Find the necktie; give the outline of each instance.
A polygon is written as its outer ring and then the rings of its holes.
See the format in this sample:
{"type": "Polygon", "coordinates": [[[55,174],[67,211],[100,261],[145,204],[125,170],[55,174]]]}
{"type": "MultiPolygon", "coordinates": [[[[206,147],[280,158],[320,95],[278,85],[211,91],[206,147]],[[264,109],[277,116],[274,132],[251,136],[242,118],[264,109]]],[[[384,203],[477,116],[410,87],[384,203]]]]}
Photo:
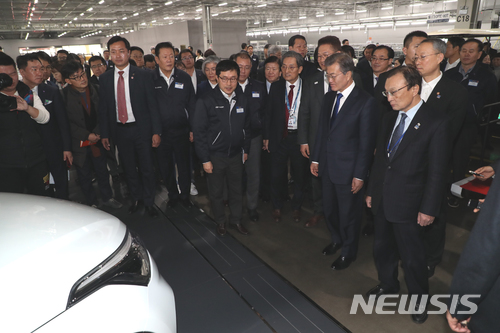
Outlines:
{"type": "Polygon", "coordinates": [[[283,136],[283,137],[287,137],[288,131],[289,113],[290,110],[289,107],[292,108],[293,104],[293,90],[295,86],[296,85],[290,85],[290,90],[288,94],[288,104],[286,108],[286,117],[285,130],[283,136]]]}
{"type": "Polygon", "coordinates": [[[337,97],[332,114],[331,115],[330,124],[330,128],[332,127],[336,118],[337,114],[339,110],[340,99],[344,96],[340,93],[339,94],[338,92],[337,97]]]}
{"type": "Polygon", "coordinates": [[[124,71],[119,71],[119,75],[117,86],[117,95],[118,113],[119,121],[123,124],[127,123],[128,117],[126,103],[125,93],[124,80],[123,75],[124,71]]]}
{"type": "Polygon", "coordinates": [[[405,120],[408,116],[404,113],[402,113],[400,122],[393,132],[393,135],[390,143],[389,156],[391,158],[397,150],[398,147],[400,143],[400,140],[404,133],[405,124],[405,120]]]}

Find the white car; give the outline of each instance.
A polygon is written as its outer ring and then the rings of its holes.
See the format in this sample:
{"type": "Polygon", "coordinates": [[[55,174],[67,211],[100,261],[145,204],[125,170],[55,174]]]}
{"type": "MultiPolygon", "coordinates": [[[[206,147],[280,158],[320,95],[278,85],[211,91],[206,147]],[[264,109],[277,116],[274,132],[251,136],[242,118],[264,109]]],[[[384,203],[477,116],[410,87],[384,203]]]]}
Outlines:
{"type": "Polygon", "coordinates": [[[113,216],[97,209],[66,201],[20,194],[0,193],[0,333],[31,332],[69,333],[82,332],[131,333],[140,332],[171,333],[176,332],[176,317],[173,291],[159,273],[155,263],[141,241],[128,230],[125,224],[113,216]]]}

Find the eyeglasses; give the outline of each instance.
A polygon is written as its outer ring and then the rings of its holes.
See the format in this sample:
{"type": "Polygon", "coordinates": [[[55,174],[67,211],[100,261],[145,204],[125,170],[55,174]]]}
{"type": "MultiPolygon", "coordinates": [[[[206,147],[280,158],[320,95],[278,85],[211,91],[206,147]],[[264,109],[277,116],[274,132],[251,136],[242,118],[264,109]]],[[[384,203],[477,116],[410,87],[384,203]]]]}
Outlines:
{"type": "Polygon", "coordinates": [[[134,55],[130,57],[133,59],[141,59],[144,57],[141,55],[134,55]]]}
{"type": "Polygon", "coordinates": [[[270,67],[265,67],[265,71],[268,72],[272,72],[279,71],[279,67],[272,67],[268,66],[270,67]]]}
{"type": "Polygon", "coordinates": [[[335,80],[336,78],[337,77],[341,75],[345,75],[345,74],[341,72],[342,73],[336,74],[326,74],[326,78],[329,79],[335,80]]]}
{"type": "Polygon", "coordinates": [[[223,83],[227,83],[229,82],[234,83],[238,80],[237,79],[236,77],[227,78],[229,77],[221,77],[219,76],[220,81],[223,83]]]}
{"type": "Polygon", "coordinates": [[[100,64],[94,65],[91,66],[91,69],[94,70],[99,68],[105,65],[101,63],[100,64]]]}
{"type": "Polygon", "coordinates": [[[385,61],[389,60],[389,58],[380,58],[374,57],[372,56],[371,60],[372,62],[385,61]]]}
{"type": "Polygon", "coordinates": [[[282,65],[281,67],[283,71],[284,71],[288,70],[293,71],[299,67],[295,66],[290,66],[282,65]]]}
{"type": "Polygon", "coordinates": [[[181,60],[185,61],[189,60],[193,60],[194,58],[192,56],[189,56],[181,58],[181,60]]]}
{"type": "Polygon", "coordinates": [[[329,56],[333,54],[328,54],[324,53],[326,54],[318,54],[318,59],[325,59],[329,57],[329,56]]]}
{"type": "Polygon", "coordinates": [[[41,68],[42,71],[46,70],[50,70],[49,71],[53,68],[51,67],[53,66],[49,65],[45,67],[43,65],[41,68]]]}
{"type": "Polygon", "coordinates": [[[396,90],[391,92],[387,91],[383,91],[382,93],[384,97],[390,97],[388,96],[395,97],[394,95],[401,90],[409,86],[410,85],[406,85],[396,90]]]}
{"type": "Polygon", "coordinates": [[[436,53],[432,54],[419,56],[416,56],[413,58],[414,62],[419,61],[417,60],[425,61],[426,58],[430,56],[439,54],[440,53],[436,53]]]}
{"type": "Polygon", "coordinates": [[[74,80],[76,81],[80,80],[86,76],[86,73],[85,72],[80,75],[78,75],[71,77],[69,77],[70,80],[74,80]]]}

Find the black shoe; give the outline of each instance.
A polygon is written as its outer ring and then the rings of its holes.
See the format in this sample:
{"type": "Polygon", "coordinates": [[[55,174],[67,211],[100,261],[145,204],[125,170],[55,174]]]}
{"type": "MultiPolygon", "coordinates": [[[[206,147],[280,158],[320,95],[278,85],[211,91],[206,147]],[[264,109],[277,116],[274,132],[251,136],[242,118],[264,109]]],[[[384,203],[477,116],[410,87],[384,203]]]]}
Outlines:
{"type": "Polygon", "coordinates": [[[453,208],[455,208],[459,207],[459,202],[458,198],[452,195],[448,197],[448,205],[453,208]]]}
{"type": "Polygon", "coordinates": [[[145,207],[145,211],[150,217],[154,218],[158,216],[158,213],[155,207],[151,206],[147,206],[145,207]]]}
{"type": "Polygon", "coordinates": [[[226,228],[224,223],[220,224],[218,224],[217,228],[217,232],[220,236],[224,236],[226,233],[226,228]]]}
{"type": "Polygon", "coordinates": [[[366,297],[369,297],[374,294],[376,299],[382,295],[389,294],[397,294],[399,293],[399,289],[398,291],[395,290],[382,288],[380,285],[378,285],[366,292],[366,297]]]}
{"type": "Polygon", "coordinates": [[[169,199],[167,203],[167,206],[171,208],[173,208],[177,206],[178,200],[179,199],[169,199]]]}
{"type": "Polygon", "coordinates": [[[189,198],[185,198],[180,200],[183,206],[187,208],[190,208],[194,206],[192,202],[191,202],[189,198]]]}
{"type": "Polygon", "coordinates": [[[418,324],[422,324],[426,321],[428,317],[427,308],[426,306],[422,306],[421,308],[420,304],[416,304],[415,307],[414,311],[419,313],[417,313],[411,314],[412,321],[418,324]],[[423,313],[422,311],[423,309],[423,313]]]}
{"type": "Polygon", "coordinates": [[[142,202],[140,201],[136,201],[132,203],[128,210],[128,213],[131,214],[132,214],[138,211],[141,207],[142,206],[142,202]]]}
{"type": "Polygon", "coordinates": [[[428,276],[429,278],[433,276],[435,272],[435,266],[427,266],[428,274],[428,276]]]}
{"type": "Polygon", "coordinates": [[[249,233],[247,229],[240,223],[239,224],[235,224],[234,226],[237,230],[240,233],[244,235],[248,235],[249,233]]]}
{"type": "Polygon", "coordinates": [[[323,255],[332,255],[336,253],[337,251],[337,250],[341,249],[342,245],[337,243],[330,243],[328,246],[323,249],[323,252],[322,250],[323,255]]]}
{"type": "Polygon", "coordinates": [[[256,210],[257,209],[249,209],[248,212],[249,217],[251,221],[256,222],[259,220],[259,215],[256,210]]]}
{"type": "Polygon", "coordinates": [[[372,221],[371,222],[367,222],[362,231],[362,234],[365,236],[369,236],[373,234],[374,232],[374,225],[372,221]]]}
{"type": "Polygon", "coordinates": [[[348,268],[352,262],[356,260],[356,257],[348,258],[350,257],[341,256],[333,262],[331,268],[334,270],[342,270],[348,268]]]}

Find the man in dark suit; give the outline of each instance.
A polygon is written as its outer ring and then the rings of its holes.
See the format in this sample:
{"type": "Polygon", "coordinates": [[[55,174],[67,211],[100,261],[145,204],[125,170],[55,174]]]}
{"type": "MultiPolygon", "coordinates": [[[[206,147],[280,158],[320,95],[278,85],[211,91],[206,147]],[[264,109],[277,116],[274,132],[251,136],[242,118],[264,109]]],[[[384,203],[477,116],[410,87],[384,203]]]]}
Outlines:
{"type": "Polygon", "coordinates": [[[185,49],[180,52],[179,57],[184,65],[186,69],[186,73],[190,75],[195,92],[196,94],[198,84],[199,84],[207,79],[205,75],[201,70],[197,69],[195,69],[194,64],[194,56],[192,52],[188,49],[185,49]]]}
{"type": "Polygon", "coordinates": [[[48,123],[40,125],[41,131],[42,141],[50,172],[54,180],[55,197],[61,199],[69,200],[68,185],[68,167],[72,165],[73,159],[71,148],[71,139],[68,119],[65,107],[61,96],[57,88],[48,85],[43,83],[43,78],[42,65],[37,53],[33,53],[17,57],[17,64],[24,83],[30,87],[34,94],[38,95],[44,106],[50,114],[50,119],[48,123]]]}
{"type": "Polygon", "coordinates": [[[272,215],[276,222],[280,222],[284,194],[288,195],[287,189],[288,161],[290,159],[291,173],[294,182],[294,193],[292,203],[293,220],[299,223],[301,216],[301,206],[303,202],[308,160],[301,154],[298,142],[298,122],[303,87],[302,80],[299,76],[303,68],[303,56],[293,51],[289,51],[283,55],[282,71],[284,80],[280,80],[272,84],[267,102],[263,136],[264,144],[264,149],[271,153],[272,168],[271,199],[274,209],[272,215]]]}
{"type": "Polygon", "coordinates": [[[379,78],[381,74],[386,72],[392,68],[392,62],[394,57],[394,53],[393,49],[389,47],[384,45],[380,45],[374,49],[371,58],[371,69],[368,74],[362,72],[363,83],[363,87],[370,95],[374,96],[375,88],[378,82],[379,78]]]}
{"type": "Polygon", "coordinates": [[[443,73],[457,66],[460,62],[460,48],[465,42],[464,38],[460,37],[450,37],[446,44],[446,48],[445,59],[441,63],[441,68],[440,68],[443,73]]]}
{"type": "MultiPolygon", "coordinates": [[[[253,61],[247,52],[240,52],[235,57],[235,61],[238,65],[240,69],[237,91],[245,95],[249,104],[252,120],[251,132],[247,134],[251,136],[251,140],[248,160],[244,164],[246,176],[246,183],[247,205],[249,219],[255,222],[259,219],[257,208],[259,192],[261,160],[262,142],[262,125],[264,121],[265,103],[267,96],[266,88],[264,84],[249,77],[252,67],[253,61]]],[[[268,170],[263,171],[268,173],[268,170]]]]}
{"type": "Polygon", "coordinates": [[[371,66],[371,59],[373,52],[377,45],[373,44],[368,44],[363,51],[363,56],[360,58],[356,67],[361,71],[362,75],[367,75],[365,76],[371,77],[373,72],[371,66]]]}
{"type": "MultiPolygon", "coordinates": [[[[433,109],[442,111],[449,117],[449,137],[448,141],[450,145],[449,149],[451,150],[460,130],[463,125],[466,113],[468,102],[467,90],[459,84],[444,76],[440,69],[440,64],[444,58],[444,54],[446,51],[446,45],[441,39],[427,39],[420,43],[416,51],[416,56],[414,62],[418,71],[422,77],[422,90],[420,95],[422,100],[433,109]]],[[[429,272],[429,277],[434,274],[435,267],[441,260],[444,251],[446,222],[446,201],[443,197],[442,203],[444,204],[439,215],[435,220],[433,224],[425,228],[425,241],[427,265],[429,272]]],[[[447,180],[451,185],[451,175],[448,171],[447,180]]]]}
{"type": "Polygon", "coordinates": [[[114,69],[114,64],[112,60],[110,58],[110,54],[109,50],[105,50],[103,53],[103,56],[105,60],[107,68],[105,69],[108,70],[114,69]]]}
{"type": "MultiPolygon", "coordinates": [[[[298,141],[302,155],[306,158],[310,159],[310,153],[314,150],[316,137],[321,109],[325,94],[331,90],[326,75],[326,71],[325,60],[333,54],[341,52],[340,40],[335,36],[326,36],[318,40],[318,62],[321,69],[304,80],[304,84],[303,97],[300,108],[300,116],[298,122],[298,141]]],[[[321,179],[317,177],[311,177],[311,184],[314,207],[313,216],[306,222],[305,227],[315,227],[320,220],[324,219],[322,197],[321,179]]]]}
{"type": "Polygon", "coordinates": [[[322,252],[326,255],[331,255],[341,248],[341,254],[332,264],[333,270],[341,270],[346,268],[356,259],[358,247],[359,231],[361,223],[364,190],[362,190],[372,161],[376,138],[378,113],[375,99],[355,85],[353,80],[354,64],[351,57],[343,53],[332,55],[326,59],[325,63],[328,80],[332,91],[325,95],[315,144],[311,160],[311,173],[316,177],[321,176],[323,193],[324,211],[332,241],[322,252]]]}
{"type": "Polygon", "coordinates": [[[104,59],[100,56],[94,56],[89,59],[89,63],[90,67],[92,70],[93,74],[91,78],[90,79],[90,83],[91,83],[98,86],[99,84],[99,79],[100,75],[104,74],[106,70],[106,64],[104,59]]]}
{"type": "Polygon", "coordinates": [[[256,79],[257,75],[257,71],[259,63],[259,59],[257,55],[255,54],[254,53],[253,47],[252,45],[248,45],[247,49],[248,55],[249,55],[251,59],[252,67],[251,71],[250,76],[252,79],[256,79]]]}
{"type": "Polygon", "coordinates": [[[380,284],[368,291],[367,296],[399,293],[398,270],[399,262],[401,258],[409,294],[418,296],[412,316],[413,322],[422,323],[427,319],[426,302],[422,299],[422,295],[428,295],[429,289],[422,227],[432,224],[440,209],[445,190],[446,168],[449,160],[448,125],[448,117],[440,110],[433,110],[420,99],[420,93],[422,78],[414,67],[401,66],[389,72],[385,92],[393,109],[399,111],[386,114],[383,119],[378,136],[375,159],[371,171],[366,200],[367,206],[372,208],[375,215],[374,257],[380,284]]]}
{"type": "Polygon", "coordinates": [[[162,130],[162,140],[157,152],[160,169],[164,181],[168,191],[169,200],[167,205],[174,208],[179,200],[186,207],[192,207],[189,197],[191,180],[190,174],[189,155],[190,141],[193,142],[190,120],[194,113],[196,99],[190,76],[185,72],[174,68],[175,62],[174,48],[170,42],[163,42],[156,45],[155,52],[155,57],[158,67],[154,72],[154,90],[159,108],[162,130]],[[179,184],[180,194],[178,190],[177,184],[179,184]],[[175,174],[177,169],[178,179],[175,174]]]}
{"type": "Polygon", "coordinates": [[[308,49],[307,42],[304,36],[300,35],[295,35],[289,38],[288,44],[289,46],[289,51],[294,51],[298,53],[302,56],[304,60],[303,65],[303,69],[300,75],[302,79],[304,79],[317,72],[318,70],[315,64],[310,62],[306,60],[308,49]]]}
{"type": "Polygon", "coordinates": [[[129,209],[130,214],[136,212],[143,203],[147,213],[152,217],[156,217],[158,213],[154,207],[155,187],[151,147],[158,147],[161,141],[161,122],[154,92],[154,86],[151,73],[129,65],[130,51],[130,44],[124,37],[114,36],[108,42],[108,48],[111,53],[111,57],[115,65],[115,69],[102,74],[100,78],[99,94],[101,97],[99,103],[99,118],[101,129],[101,137],[103,145],[106,150],[110,149],[109,139],[112,138],[117,145],[125,171],[131,195],[133,202],[129,209]]]}

